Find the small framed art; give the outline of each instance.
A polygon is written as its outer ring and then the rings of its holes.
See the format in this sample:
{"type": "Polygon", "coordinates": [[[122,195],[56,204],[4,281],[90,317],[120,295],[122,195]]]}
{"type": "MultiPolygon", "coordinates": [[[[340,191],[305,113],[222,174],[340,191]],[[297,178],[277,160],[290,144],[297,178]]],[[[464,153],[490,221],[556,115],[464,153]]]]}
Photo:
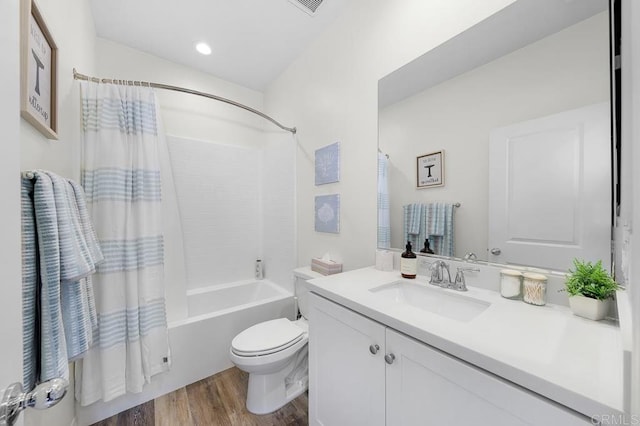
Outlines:
{"type": "Polygon", "coordinates": [[[321,185],[330,183],[339,182],[340,178],[340,142],[337,142],[319,149],[315,151],[315,185],[321,185]]]}
{"type": "Polygon", "coordinates": [[[440,150],[432,153],[427,154],[417,157],[417,188],[426,188],[442,186],[444,185],[444,150],[440,150]]]}
{"type": "Polygon", "coordinates": [[[340,194],[333,194],[329,195],[315,196],[315,232],[335,233],[339,233],[340,227],[340,194]]]}
{"type": "Polygon", "coordinates": [[[20,45],[21,65],[20,69],[21,83],[21,97],[20,108],[21,116],[45,136],[49,139],[58,139],[57,132],[57,47],[36,4],[31,0],[21,0],[20,45]]]}

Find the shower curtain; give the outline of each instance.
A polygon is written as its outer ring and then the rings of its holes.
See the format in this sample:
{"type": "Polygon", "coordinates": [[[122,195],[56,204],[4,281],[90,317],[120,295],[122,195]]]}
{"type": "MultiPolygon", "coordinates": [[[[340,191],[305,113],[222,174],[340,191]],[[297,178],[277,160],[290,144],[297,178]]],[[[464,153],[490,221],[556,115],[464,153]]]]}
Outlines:
{"type": "Polygon", "coordinates": [[[76,397],[82,406],[88,405],[99,400],[108,401],[128,392],[140,392],[153,375],[168,370],[170,363],[164,288],[164,242],[162,227],[160,152],[165,149],[155,94],[151,88],[81,82],[83,152],[82,184],[86,193],[88,206],[105,259],[99,267],[94,280],[98,327],[93,339],[94,345],[85,358],[76,364],[76,397]]]}
{"type": "Polygon", "coordinates": [[[378,220],[378,236],[377,247],[386,249],[390,248],[390,240],[391,236],[390,225],[390,219],[388,181],[388,159],[386,155],[380,152],[378,152],[378,220]]]}

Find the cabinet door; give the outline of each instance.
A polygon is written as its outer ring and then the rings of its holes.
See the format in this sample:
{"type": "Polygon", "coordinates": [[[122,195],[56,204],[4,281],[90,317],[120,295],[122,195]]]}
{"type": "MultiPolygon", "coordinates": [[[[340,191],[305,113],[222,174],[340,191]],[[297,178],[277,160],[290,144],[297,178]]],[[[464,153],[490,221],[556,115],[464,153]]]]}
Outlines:
{"type": "Polygon", "coordinates": [[[493,375],[392,330],[387,328],[386,338],[387,352],[395,356],[393,363],[387,366],[386,373],[387,403],[386,424],[395,426],[406,425],[490,425],[494,426],[541,425],[583,425],[592,424],[585,418],[577,415],[545,399],[506,382],[493,375]]]}
{"type": "Polygon", "coordinates": [[[350,426],[361,425],[372,426],[385,424],[385,363],[383,359],[385,352],[385,327],[367,318],[314,294],[310,294],[309,327],[309,418],[311,425],[340,426],[350,426]],[[375,345],[379,347],[374,355],[370,349],[372,345],[375,353],[375,345]]]}

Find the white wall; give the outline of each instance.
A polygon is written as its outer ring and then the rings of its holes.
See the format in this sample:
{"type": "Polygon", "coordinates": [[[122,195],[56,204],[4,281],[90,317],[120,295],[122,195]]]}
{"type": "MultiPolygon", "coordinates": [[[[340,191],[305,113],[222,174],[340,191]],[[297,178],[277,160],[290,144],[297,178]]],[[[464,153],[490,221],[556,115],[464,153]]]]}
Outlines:
{"type": "Polygon", "coordinates": [[[59,0],[54,2],[38,2],[40,10],[58,47],[58,132],[59,140],[55,141],[48,140],[25,121],[21,119],[21,166],[23,170],[36,168],[47,169],[66,177],[79,180],[80,174],[80,119],[79,86],[72,76],[74,66],[89,73],[95,72],[95,30],[93,24],[93,19],[88,2],[80,0],[59,0]]]}
{"type": "Polygon", "coordinates": [[[376,203],[377,125],[377,85],[378,79],[509,4],[513,0],[491,0],[480,2],[469,0],[438,0],[426,2],[422,0],[367,1],[353,0],[344,14],[307,49],[267,90],[265,101],[267,113],[290,125],[297,126],[297,201],[298,265],[308,265],[311,258],[329,251],[336,260],[343,260],[345,269],[353,269],[373,264],[377,225],[376,203]],[[341,183],[314,187],[314,150],[336,141],[341,141],[341,183]],[[341,229],[338,235],[314,232],[314,196],[334,192],[341,193],[341,229]]]}
{"type": "MultiPolygon", "coordinates": [[[[12,383],[22,381],[22,337],[20,247],[20,194],[19,161],[20,155],[19,124],[19,33],[18,29],[19,11],[19,0],[0,1],[0,14],[2,23],[0,27],[0,52],[2,52],[2,66],[0,66],[0,129],[2,129],[2,144],[0,150],[0,197],[3,206],[0,212],[0,233],[2,240],[0,247],[0,256],[2,267],[0,271],[0,282],[2,286],[0,301],[0,335],[3,339],[0,372],[0,394],[3,394],[5,387],[12,383]]],[[[20,418],[18,425],[23,422],[20,418]]]]}
{"type": "MultiPolygon", "coordinates": [[[[77,67],[91,72],[95,72],[95,31],[92,17],[88,2],[80,0],[59,0],[55,2],[38,2],[41,13],[58,47],[58,132],[59,140],[55,141],[48,140],[24,120],[20,120],[20,166],[22,170],[39,168],[53,171],[68,178],[79,179],[80,137],[79,85],[72,78],[72,68],[77,67]]],[[[68,394],[61,403],[46,412],[28,410],[25,414],[25,425],[43,425],[60,426],[72,424],[74,417],[73,382],[68,394]]],[[[8,85],[19,87],[19,79],[2,78],[3,86],[8,85]]],[[[2,167],[3,172],[14,169],[18,165],[17,158],[13,158],[14,163],[7,168],[2,167]]],[[[3,161],[12,156],[3,152],[2,157],[3,161]]],[[[13,107],[17,112],[17,104],[13,107]]]]}
{"type": "Polygon", "coordinates": [[[482,259],[487,259],[488,230],[488,203],[489,137],[491,129],[609,100],[608,13],[604,12],[478,68],[383,109],[379,116],[379,145],[382,151],[390,155],[389,178],[392,247],[404,248],[402,206],[411,203],[437,201],[460,202],[462,206],[455,212],[455,256],[460,257],[469,252],[474,252],[482,259]],[[445,149],[445,186],[437,188],[416,189],[415,164],[416,156],[445,149]]]}

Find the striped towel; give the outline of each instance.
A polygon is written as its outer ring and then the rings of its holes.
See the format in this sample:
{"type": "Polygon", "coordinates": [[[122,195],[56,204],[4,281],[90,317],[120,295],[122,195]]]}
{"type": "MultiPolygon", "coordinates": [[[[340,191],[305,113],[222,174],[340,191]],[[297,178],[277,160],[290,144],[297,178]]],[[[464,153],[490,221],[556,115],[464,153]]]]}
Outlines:
{"type": "Polygon", "coordinates": [[[404,236],[403,247],[406,242],[410,242],[414,249],[420,246],[425,237],[425,229],[423,225],[424,219],[424,209],[422,204],[411,204],[403,206],[404,228],[404,236]]]}
{"type": "Polygon", "coordinates": [[[407,223],[407,233],[413,235],[418,235],[420,232],[421,224],[421,220],[423,212],[423,204],[411,204],[406,206],[405,207],[405,223],[407,223]]]}
{"type": "Polygon", "coordinates": [[[424,223],[427,234],[432,242],[432,248],[436,254],[446,256],[454,256],[454,229],[453,225],[454,217],[454,208],[453,204],[447,203],[427,203],[425,207],[424,223]]]}
{"type": "Polygon", "coordinates": [[[38,252],[35,219],[35,212],[33,206],[33,182],[29,179],[22,179],[21,190],[21,213],[22,235],[22,292],[23,314],[23,386],[28,391],[34,388],[39,376],[39,363],[37,357],[39,350],[39,341],[40,321],[39,310],[40,288],[37,252],[38,252]]]}
{"type": "Polygon", "coordinates": [[[90,276],[96,271],[96,266],[103,258],[88,215],[80,186],[49,172],[37,171],[33,180],[23,179],[22,203],[23,231],[23,271],[27,272],[23,279],[24,297],[24,335],[31,343],[24,348],[24,368],[25,384],[30,387],[39,380],[44,381],[57,377],[68,378],[68,362],[79,357],[89,349],[94,329],[98,324],[90,276]],[[41,292],[38,296],[38,280],[41,286],[41,292]],[[34,336],[39,333],[37,344],[34,336]]]}

